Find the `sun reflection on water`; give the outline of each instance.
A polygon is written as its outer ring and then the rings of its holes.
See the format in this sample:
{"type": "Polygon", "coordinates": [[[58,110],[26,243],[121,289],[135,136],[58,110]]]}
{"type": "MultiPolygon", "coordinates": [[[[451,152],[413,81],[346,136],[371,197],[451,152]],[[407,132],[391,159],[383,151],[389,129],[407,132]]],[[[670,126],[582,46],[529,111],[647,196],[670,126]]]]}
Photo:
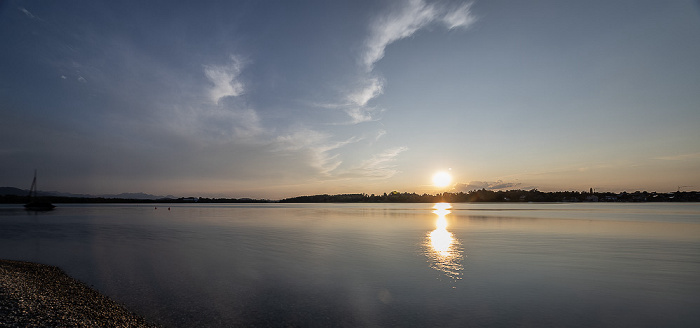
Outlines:
{"type": "Polygon", "coordinates": [[[463,268],[462,260],[463,256],[463,250],[460,242],[452,233],[447,230],[448,222],[446,216],[452,212],[449,210],[452,206],[448,203],[435,203],[433,213],[438,216],[436,222],[436,229],[428,233],[426,243],[426,255],[429,259],[430,267],[442,273],[455,280],[461,279],[463,268]]]}

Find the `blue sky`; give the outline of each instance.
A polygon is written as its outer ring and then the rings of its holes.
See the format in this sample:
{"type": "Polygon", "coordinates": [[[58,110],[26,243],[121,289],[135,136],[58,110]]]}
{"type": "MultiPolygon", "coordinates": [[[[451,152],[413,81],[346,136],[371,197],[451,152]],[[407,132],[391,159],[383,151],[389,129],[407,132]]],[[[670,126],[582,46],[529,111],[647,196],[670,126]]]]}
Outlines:
{"type": "Polygon", "coordinates": [[[700,4],[696,1],[415,1],[3,1],[0,9],[0,185],[28,188],[34,169],[39,169],[39,189],[92,194],[142,191],[154,194],[279,198],[306,194],[404,191],[433,193],[448,190],[535,188],[542,190],[667,191],[700,189],[700,4]],[[454,184],[441,190],[431,185],[431,176],[442,169],[451,172],[454,184]]]}

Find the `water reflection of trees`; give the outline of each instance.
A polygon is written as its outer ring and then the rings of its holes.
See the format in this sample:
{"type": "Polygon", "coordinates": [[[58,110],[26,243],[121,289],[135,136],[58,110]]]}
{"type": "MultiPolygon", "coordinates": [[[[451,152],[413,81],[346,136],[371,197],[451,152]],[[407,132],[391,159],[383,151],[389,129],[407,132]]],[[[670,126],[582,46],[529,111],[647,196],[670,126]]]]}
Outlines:
{"type": "Polygon", "coordinates": [[[437,215],[435,230],[428,232],[425,243],[425,252],[430,264],[430,267],[438,271],[455,280],[461,279],[463,268],[462,262],[464,257],[463,250],[461,243],[453,234],[447,230],[448,222],[446,216],[452,212],[448,209],[452,206],[448,203],[438,203],[435,204],[433,213],[437,215]]]}

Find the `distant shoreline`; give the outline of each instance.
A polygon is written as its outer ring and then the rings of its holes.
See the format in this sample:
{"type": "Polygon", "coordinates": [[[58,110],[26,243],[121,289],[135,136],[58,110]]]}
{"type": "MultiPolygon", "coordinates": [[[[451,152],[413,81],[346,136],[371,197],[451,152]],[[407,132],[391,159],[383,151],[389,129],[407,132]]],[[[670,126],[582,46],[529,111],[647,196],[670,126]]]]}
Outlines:
{"type": "MultiPolygon", "coordinates": [[[[496,191],[483,189],[466,192],[447,192],[435,194],[422,194],[394,191],[377,195],[360,193],[352,194],[327,194],[291,197],[279,200],[243,198],[217,198],[193,197],[145,199],[55,196],[45,195],[40,198],[51,203],[78,204],[105,203],[128,203],[145,204],[166,203],[170,204],[185,203],[425,203],[446,202],[455,203],[478,202],[700,202],[700,191],[682,191],[667,193],[640,191],[629,193],[598,192],[594,191],[586,192],[571,191],[541,192],[536,189],[528,190],[502,190],[496,191]]],[[[27,200],[25,195],[13,194],[9,195],[0,195],[0,204],[24,204],[27,200]]]]}
{"type": "Polygon", "coordinates": [[[84,284],[70,277],[63,271],[57,267],[22,261],[0,260],[0,326],[7,327],[158,327],[139,316],[129,311],[121,305],[84,284]]]}

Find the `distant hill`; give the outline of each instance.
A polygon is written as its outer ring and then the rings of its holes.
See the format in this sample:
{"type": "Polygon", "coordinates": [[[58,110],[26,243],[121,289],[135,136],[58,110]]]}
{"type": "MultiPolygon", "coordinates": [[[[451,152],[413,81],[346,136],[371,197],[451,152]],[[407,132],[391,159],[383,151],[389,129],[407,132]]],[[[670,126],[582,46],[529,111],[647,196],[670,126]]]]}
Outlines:
{"type": "MultiPolygon", "coordinates": [[[[171,195],[165,196],[160,196],[143,193],[142,192],[136,193],[105,194],[99,195],[81,194],[77,194],[54,191],[38,191],[39,196],[73,197],[82,198],[94,198],[99,197],[106,198],[129,199],[151,200],[152,199],[175,199],[176,197],[171,195]]],[[[12,187],[0,187],[0,195],[17,196],[27,196],[30,191],[12,187]]]]}
{"type": "Polygon", "coordinates": [[[29,192],[28,190],[23,190],[18,188],[10,187],[0,187],[0,195],[24,196],[28,196],[29,192]]]}
{"type": "Polygon", "coordinates": [[[175,199],[176,197],[171,195],[165,196],[158,196],[140,192],[138,193],[125,193],[106,195],[99,195],[99,197],[110,198],[133,199],[175,199]]]}

